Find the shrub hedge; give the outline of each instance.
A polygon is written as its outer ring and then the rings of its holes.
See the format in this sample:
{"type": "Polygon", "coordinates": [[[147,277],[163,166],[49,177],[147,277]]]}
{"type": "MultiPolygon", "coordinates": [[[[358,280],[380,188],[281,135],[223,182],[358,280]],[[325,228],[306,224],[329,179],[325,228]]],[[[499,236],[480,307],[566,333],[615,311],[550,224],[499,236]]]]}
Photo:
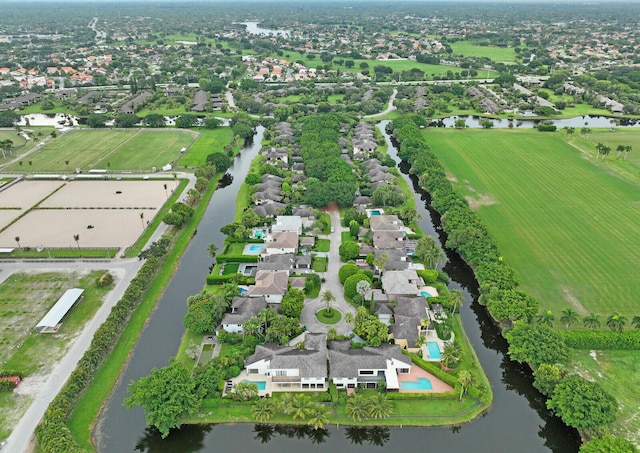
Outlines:
{"type": "Polygon", "coordinates": [[[572,348],[577,349],[618,350],[640,350],[640,330],[630,331],[588,331],[563,331],[559,333],[564,339],[567,345],[572,348]]]}
{"type": "Polygon", "coordinates": [[[249,263],[258,262],[259,258],[257,255],[232,255],[224,254],[216,256],[216,262],[219,264],[228,262],[249,263]]]}
{"type": "Polygon", "coordinates": [[[77,444],[66,424],[68,418],[77,400],[87,387],[93,378],[98,368],[113,348],[125,327],[130,315],[140,301],[144,292],[153,279],[160,265],[160,261],[156,257],[147,259],[121,298],[112,309],[110,314],[106,320],[97,330],[89,347],[70,376],[67,382],[49,406],[36,430],[37,441],[41,452],[48,453],[58,453],[63,451],[67,453],[79,453],[84,451],[77,444]]]}

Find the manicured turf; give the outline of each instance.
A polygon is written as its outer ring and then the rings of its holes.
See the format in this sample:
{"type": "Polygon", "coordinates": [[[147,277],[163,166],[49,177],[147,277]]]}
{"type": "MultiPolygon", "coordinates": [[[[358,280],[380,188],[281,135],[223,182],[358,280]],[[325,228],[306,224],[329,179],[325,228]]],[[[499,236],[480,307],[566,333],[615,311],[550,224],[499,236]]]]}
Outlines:
{"type": "Polygon", "coordinates": [[[159,131],[135,129],[127,130],[87,130],[72,131],[49,141],[44,147],[27,157],[21,166],[18,162],[9,167],[6,171],[61,172],[68,172],[79,168],[86,171],[93,169],[124,170],[150,170],[154,166],[159,168],[179,158],[181,148],[190,146],[194,139],[194,133],[181,130],[163,130],[159,131]]]}
{"type": "Polygon", "coordinates": [[[316,317],[321,323],[328,324],[334,324],[340,321],[342,315],[339,311],[331,307],[328,311],[324,308],[316,313],[316,317]]]}
{"type": "Polygon", "coordinates": [[[640,351],[596,351],[595,358],[586,350],[577,351],[573,350],[573,365],[576,371],[589,379],[593,379],[602,385],[605,390],[615,397],[619,404],[619,410],[616,421],[612,426],[612,432],[617,437],[638,441],[638,433],[640,433],[640,419],[637,414],[640,406],[640,369],[638,365],[640,358],[640,351]]]}
{"type": "MultiPolygon", "coordinates": [[[[473,56],[478,58],[485,57],[497,62],[515,62],[516,54],[514,48],[507,48],[492,46],[480,46],[468,41],[459,41],[450,44],[454,54],[469,57],[473,56]]],[[[480,74],[483,71],[479,71],[480,74]]]]}
{"type": "Polygon", "coordinates": [[[617,311],[627,316],[638,315],[637,296],[640,292],[640,280],[636,277],[640,262],[640,185],[613,173],[607,166],[580,151],[565,141],[563,132],[545,133],[534,131],[438,130],[425,130],[425,137],[448,171],[457,181],[455,185],[462,193],[471,197],[479,215],[485,221],[507,263],[515,268],[524,289],[539,299],[542,308],[553,310],[558,317],[562,309],[571,306],[582,314],[594,312],[605,316],[617,311]]]}
{"type": "Polygon", "coordinates": [[[233,137],[233,133],[230,127],[222,127],[214,129],[203,129],[199,138],[182,158],[179,162],[179,166],[199,166],[204,164],[208,155],[217,152],[221,152],[224,146],[230,143],[233,137]]]}

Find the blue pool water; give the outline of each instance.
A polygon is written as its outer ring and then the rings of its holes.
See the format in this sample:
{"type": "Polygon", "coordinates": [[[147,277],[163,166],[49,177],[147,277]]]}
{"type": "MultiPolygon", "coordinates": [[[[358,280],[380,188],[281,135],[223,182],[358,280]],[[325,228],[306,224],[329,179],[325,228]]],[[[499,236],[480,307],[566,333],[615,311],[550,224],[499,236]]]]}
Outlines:
{"type": "Polygon", "coordinates": [[[441,355],[438,343],[434,342],[428,342],[427,345],[429,353],[430,358],[435,359],[440,359],[441,355]]]}
{"type": "Polygon", "coordinates": [[[401,389],[406,390],[432,390],[432,384],[429,379],[420,377],[415,380],[417,381],[400,382],[401,389]]]}
{"type": "Polygon", "coordinates": [[[250,251],[257,251],[259,252],[262,248],[264,246],[260,245],[251,245],[249,248],[250,251]]]}
{"type": "Polygon", "coordinates": [[[421,291],[420,294],[422,297],[427,298],[432,297],[432,295],[424,291],[421,291]]]}
{"type": "Polygon", "coordinates": [[[240,294],[241,296],[247,293],[249,291],[245,288],[241,288],[243,287],[239,288],[240,294]]]}
{"type": "MultiPolygon", "coordinates": [[[[257,385],[259,391],[260,390],[266,390],[266,381],[252,381],[244,380],[241,382],[248,383],[252,383],[257,385]]],[[[430,382],[429,385],[431,385],[430,382]]]]}
{"type": "Polygon", "coordinates": [[[371,216],[377,216],[381,215],[381,212],[378,210],[371,210],[370,212],[371,216]]]}
{"type": "Polygon", "coordinates": [[[257,239],[263,239],[264,235],[264,230],[259,229],[254,231],[254,238],[257,239]]]}

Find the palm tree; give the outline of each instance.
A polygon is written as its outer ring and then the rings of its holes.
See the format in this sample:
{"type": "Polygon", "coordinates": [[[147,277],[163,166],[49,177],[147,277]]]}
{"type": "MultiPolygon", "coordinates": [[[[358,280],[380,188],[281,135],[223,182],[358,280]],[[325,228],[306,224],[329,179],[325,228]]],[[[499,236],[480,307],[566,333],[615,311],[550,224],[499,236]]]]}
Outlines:
{"type": "Polygon", "coordinates": [[[343,318],[346,323],[352,323],[354,320],[354,314],[351,312],[347,312],[346,314],[345,312],[344,318],[343,318]]]}
{"type": "Polygon", "coordinates": [[[258,337],[262,337],[263,335],[262,324],[256,316],[253,316],[242,324],[242,333],[244,339],[249,336],[258,337]]]}
{"type": "Polygon", "coordinates": [[[602,154],[602,161],[604,161],[605,157],[610,153],[611,149],[609,146],[604,145],[600,151],[600,154],[602,154]]]}
{"type": "Polygon", "coordinates": [[[210,245],[209,243],[208,249],[207,249],[209,257],[214,258],[216,257],[218,249],[217,248],[216,244],[212,243],[210,245]]]}
{"type": "Polygon", "coordinates": [[[458,379],[461,385],[461,391],[459,399],[461,401],[466,388],[468,388],[471,383],[473,378],[471,374],[468,370],[461,370],[458,376],[458,379]]]}
{"type": "Polygon", "coordinates": [[[581,134],[586,136],[588,139],[588,135],[593,131],[591,129],[587,127],[583,127],[582,129],[581,127],[581,134]]]}
{"type": "Polygon", "coordinates": [[[625,151],[626,147],[625,145],[619,144],[616,149],[617,153],[616,159],[618,160],[623,152],[625,151]]]}
{"type": "Polygon", "coordinates": [[[298,418],[304,419],[313,412],[313,404],[309,397],[303,394],[297,393],[299,394],[294,395],[291,401],[291,410],[292,416],[294,420],[298,418]]]}
{"type": "Polygon", "coordinates": [[[21,237],[17,236],[15,237],[15,241],[16,241],[20,251],[21,251],[20,238],[21,237]]]}
{"type": "Polygon", "coordinates": [[[259,322],[263,329],[263,333],[268,328],[271,323],[278,315],[275,309],[269,307],[261,310],[256,316],[259,322]]]}
{"type": "Polygon", "coordinates": [[[553,327],[553,322],[555,319],[555,315],[550,311],[552,310],[547,310],[537,316],[537,323],[541,325],[545,325],[549,327],[553,327]]]}
{"type": "Polygon", "coordinates": [[[360,421],[368,416],[368,406],[367,402],[361,394],[357,394],[350,397],[347,402],[345,409],[346,415],[355,421],[360,421]]]}
{"type": "Polygon", "coordinates": [[[310,413],[310,417],[307,423],[310,426],[315,430],[323,429],[325,425],[329,422],[329,413],[328,409],[317,403],[316,403],[312,409],[310,413]]]}
{"type": "Polygon", "coordinates": [[[560,322],[565,325],[566,330],[567,329],[579,321],[579,313],[571,308],[567,308],[561,312],[562,314],[560,318],[560,322]]]}
{"type": "Polygon", "coordinates": [[[595,329],[601,326],[600,316],[594,313],[592,313],[589,315],[584,317],[583,320],[583,326],[591,329],[595,329]]]}
{"type": "Polygon", "coordinates": [[[394,407],[392,402],[388,398],[386,394],[381,393],[377,393],[374,397],[369,399],[369,408],[368,412],[371,417],[377,419],[386,418],[390,417],[393,412],[394,407]]]}
{"type": "Polygon", "coordinates": [[[5,139],[0,141],[0,148],[2,149],[3,157],[6,158],[7,153],[9,153],[13,145],[13,141],[9,139],[5,139]]]}
{"type": "Polygon", "coordinates": [[[79,242],[79,236],[80,238],[79,234],[74,234],[73,237],[74,240],[76,241],[78,249],[80,249],[79,242]]]}
{"type": "Polygon", "coordinates": [[[606,325],[613,331],[622,331],[626,323],[627,319],[626,317],[617,313],[614,313],[607,318],[606,325]]]}
{"type": "Polygon", "coordinates": [[[166,197],[168,200],[168,196],[167,187],[168,187],[166,183],[164,184],[163,185],[165,191],[166,197]]]}
{"type": "Polygon", "coordinates": [[[416,342],[416,346],[420,348],[422,348],[427,342],[427,340],[425,336],[421,335],[417,337],[416,342]]]}
{"type": "Polygon", "coordinates": [[[631,323],[634,327],[636,329],[640,329],[640,316],[634,316],[632,319],[631,323]]]}
{"type": "Polygon", "coordinates": [[[140,217],[143,230],[144,230],[144,212],[140,212],[140,217]]]}
{"type": "Polygon", "coordinates": [[[332,292],[333,291],[327,289],[327,290],[323,291],[321,298],[321,302],[325,303],[326,309],[326,311],[329,312],[331,308],[332,303],[336,301],[336,299],[332,292]]]}
{"type": "Polygon", "coordinates": [[[596,144],[596,150],[598,151],[597,156],[596,158],[598,159],[599,158],[602,151],[602,149],[606,146],[602,143],[600,142],[596,144]]]}
{"type": "Polygon", "coordinates": [[[449,365],[455,364],[460,358],[460,353],[459,349],[455,343],[448,343],[443,349],[441,356],[441,362],[445,367],[449,368],[449,365]]]}
{"type": "Polygon", "coordinates": [[[450,314],[454,315],[457,309],[459,310],[459,309],[462,305],[464,301],[464,295],[461,289],[451,289],[450,292],[449,300],[452,308],[452,313],[450,314]]]}
{"type": "Polygon", "coordinates": [[[626,161],[628,153],[633,150],[631,145],[626,145],[625,148],[624,153],[625,151],[624,160],[626,161]]]}
{"type": "Polygon", "coordinates": [[[251,412],[254,418],[258,421],[262,423],[267,421],[272,418],[275,413],[275,407],[273,402],[269,399],[260,399],[252,406],[251,412]]]}

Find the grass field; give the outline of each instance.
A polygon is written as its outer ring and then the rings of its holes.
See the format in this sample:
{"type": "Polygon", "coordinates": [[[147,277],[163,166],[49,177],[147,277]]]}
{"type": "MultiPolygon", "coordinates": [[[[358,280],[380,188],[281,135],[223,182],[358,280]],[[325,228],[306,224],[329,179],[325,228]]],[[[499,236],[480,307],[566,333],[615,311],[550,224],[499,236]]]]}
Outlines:
{"type": "MultiPolygon", "coordinates": [[[[85,275],[74,273],[20,273],[11,275],[0,287],[0,361],[2,368],[21,371],[27,376],[36,373],[46,373],[55,361],[59,359],[67,347],[70,340],[95,313],[101,304],[105,293],[112,288],[100,289],[94,287],[93,282],[104,271],[96,271],[85,275]],[[73,287],[85,288],[84,299],[70,310],[64,319],[61,329],[58,334],[38,334],[32,329],[49,309],[66,290],[73,287]]],[[[0,438],[6,438],[14,425],[27,408],[31,398],[27,395],[10,394],[0,394],[0,438]]]]}
{"type": "Polygon", "coordinates": [[[222,151],[223,147],[231,142],[233,138],[233,133],[230,127],[221,127],[214,129],[204,129],[198,139],[184,156],[179,160],[179,165],[188,166],[199,166],[204,164],[208,155],[212,153],[222,151]]]}
{"type": "MultiPolygon", "coordinates": [[[[428,79],[431,79],[434,75],[441,76],[445,75],[447,71],[458,72],[462,71],[462,68],[452,66],[436,65],[421,63],[411,60],[376,60],[354,59],[354,66],[351,68],[341,65],[333,64],[331,69],[338,69],[343,72],[361,72],[360,63],[367,63],[372,74],[374,66],[379,65],[383,65],[392,68],[394,72],[401,72],[417,68],[425,72],[428,79]]],[[[319,58],[310,59],[304,54],[292,51],[287,51],[284,56],[286,60],[294,62],[301,61],[306,67],[315,68],[320,65],[325,65],[319,58]]],[[[483,78],[487,77],[487,71],[479,71],[477,78],[483,78]]],[[[495,77],[499,74],[490,70],[489,77],[495,77]]]]}
{"type": "Polygon", "coordinates": [[[640,351],[598,351],[592,356],[588,350],[573,350],[573,366],[577,372],[600,383],[606,391],[615,396],[619,404],[619,410],[617,419],[613,424],[611,429],[616,437],[625,438],[637,442],[640,437],[640,369],[638,365],[640,358],[640,351]]]}
{"type": "Polygon", "coordinates": [[[177,160],[181,156],[180,151],[182,147],[189,147],[195,138],[195,134],[184,130],[163,130],[159,131],[139,129],[125,130],[75,130],[51,140],[41,149],[26,157],[21,165],[19,162],[7,167],[7,171],[20,172],[24,171],[35,172],[68,172],[79,168],[85,171],[92,169],[127,170],[150,170],[154,166],[158,168],[177,160]]]}
{"type": "Polygon", "coordinates": [[[515,62],[516,58],[516,54],[514,48],[507,48],[492,46],[480,46],[468,41],[460,41],[449,44],[453,50],[453,54],[468,57],[485,57],[497,62],[515,62]]]}
{"type": "MultiPolygon", "coordinates": [[[[496,130],[430,130],[424,132],[428,142],[439,157],[460,191],[465,195],[487,225],[507,263],[515,268],[524,289],[539,299],[542,308],[551,309],[559,316],[561,310],[571,306],[583,315],[593,312],[606,316],[618,311],[627,316],[638,315],[637,298],[640,288],[637,270],[640,264],[640,184],[622,176],[607,166],[613,161],[595,161],[594,156],[580,151],[565,141],[563,132],[548,134],[525,130],[500,131],[496,130]]],[[[634,167],[633,163],[617,161],[617,165],[634,167]]]]}

